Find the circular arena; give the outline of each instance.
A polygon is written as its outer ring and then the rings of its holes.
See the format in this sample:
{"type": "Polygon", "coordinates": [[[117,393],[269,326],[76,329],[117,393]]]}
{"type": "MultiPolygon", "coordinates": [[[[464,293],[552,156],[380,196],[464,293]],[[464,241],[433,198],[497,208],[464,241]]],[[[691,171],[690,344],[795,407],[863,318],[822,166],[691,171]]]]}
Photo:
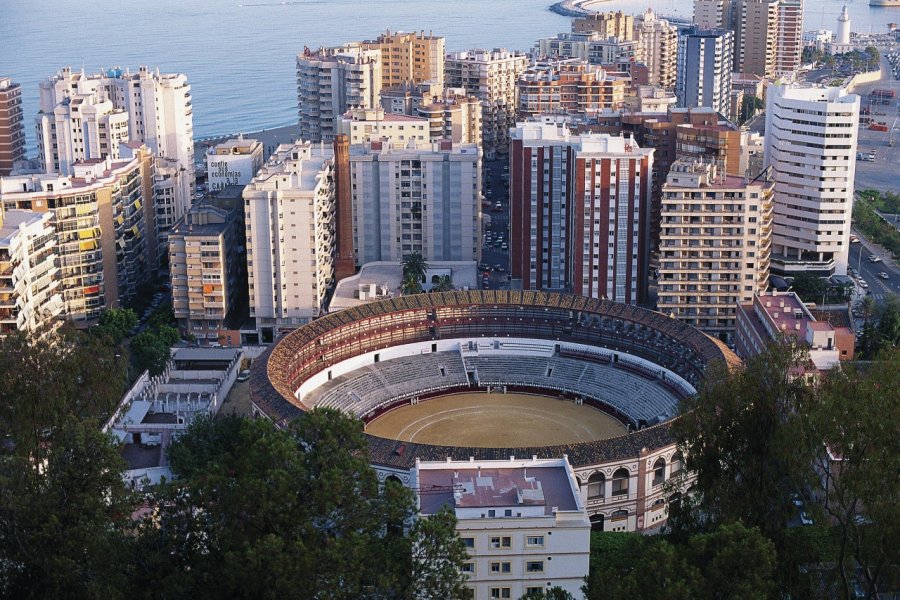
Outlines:
{"type": "Polygon", "coordinates": [[[514,456],[546,458],[567,456],[581,485],[585,504],[597,529],[639,531],[660,527],[667,515],[663,483],[681,469],[683,461],[670,430],[681,400],[695,393],[709,364],[720,360],[734,365],[739,361],[724,345],[689,326],[655,312],[628,305],[557,293],[497,290],[419,294],[370,303],[325,316],[292,332],[254,362],[251,375],[251,401],[254,413],[280,425],[314,407],[334,407],[361,418],[366,424],[372,463],[381,477],[395,477],[406,483],[416,460],[498,460],[514,456]]]}

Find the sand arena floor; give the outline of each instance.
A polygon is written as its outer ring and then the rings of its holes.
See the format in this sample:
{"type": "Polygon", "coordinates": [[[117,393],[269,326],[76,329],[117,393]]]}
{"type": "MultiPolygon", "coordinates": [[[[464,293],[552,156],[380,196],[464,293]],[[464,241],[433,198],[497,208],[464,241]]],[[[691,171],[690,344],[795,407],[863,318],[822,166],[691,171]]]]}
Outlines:
{"type": "Polygon", "coordinates": [[[414,405],[397,408],[379,417],[367,425],[366,431],[374,436],[428,444],[479,447],[499,447],[540,446],[582,442],[622,435],[626,432],[624,426],[612,416],[590,407],[577,405],[571,401],[536,395],[515,393],[460,393],[432,399],[414,405]]]}

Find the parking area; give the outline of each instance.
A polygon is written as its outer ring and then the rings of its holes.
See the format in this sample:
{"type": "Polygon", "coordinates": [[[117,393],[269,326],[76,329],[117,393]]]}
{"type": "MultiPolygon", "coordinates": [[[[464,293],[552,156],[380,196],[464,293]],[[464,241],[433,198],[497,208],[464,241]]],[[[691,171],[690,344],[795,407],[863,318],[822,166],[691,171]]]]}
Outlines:
{"type": "Polygon", "coordinates": [[[856,163],[856,189],[874,189],[884,191],[896,191],[897,187],[896,165],[900,162],[900,86],[900,80],[894,78],[888,61],[883,58],[882,80],[856,86],[853,92],[861,96],[861,122],[858,141],[858,159],[856,163]],[[871,129],[869,123],[862,123],[868,119],[879,129],[871,129]],[[874,153],[874,160],[868,159],[874,153]]]}

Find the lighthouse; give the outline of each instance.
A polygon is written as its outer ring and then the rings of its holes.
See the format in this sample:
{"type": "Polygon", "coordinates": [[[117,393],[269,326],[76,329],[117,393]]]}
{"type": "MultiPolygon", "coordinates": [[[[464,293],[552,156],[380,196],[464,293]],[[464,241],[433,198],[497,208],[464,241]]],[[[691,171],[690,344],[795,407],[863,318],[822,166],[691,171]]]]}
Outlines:
{"type": "Polygon", "coordinates": [[[847,6],[845,5],[842,10],[837,22],[837,27],[835,39],[835,44],[844,46],[850,44],[851,19],[848,13],[847,6]]]}

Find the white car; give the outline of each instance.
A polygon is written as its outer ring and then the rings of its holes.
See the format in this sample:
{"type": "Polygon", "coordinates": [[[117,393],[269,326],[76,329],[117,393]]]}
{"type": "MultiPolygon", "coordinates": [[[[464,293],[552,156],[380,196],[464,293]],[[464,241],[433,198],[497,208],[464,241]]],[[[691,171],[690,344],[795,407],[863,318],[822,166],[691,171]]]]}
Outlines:
{"type": "Polygon", "coordinates": [[[250,371],[248,370],[242,370],[238,375],[236,379],[239,382],[243,382],[249,380],[250,376],[250,371]]]}
{"type": "Polygon", "coordinates": [[[814,521],[810,518],[806,512],[801,512],[800,515],[800,520],[802,525],[806,526],[810,526],[814,524],[814,521]]]}

